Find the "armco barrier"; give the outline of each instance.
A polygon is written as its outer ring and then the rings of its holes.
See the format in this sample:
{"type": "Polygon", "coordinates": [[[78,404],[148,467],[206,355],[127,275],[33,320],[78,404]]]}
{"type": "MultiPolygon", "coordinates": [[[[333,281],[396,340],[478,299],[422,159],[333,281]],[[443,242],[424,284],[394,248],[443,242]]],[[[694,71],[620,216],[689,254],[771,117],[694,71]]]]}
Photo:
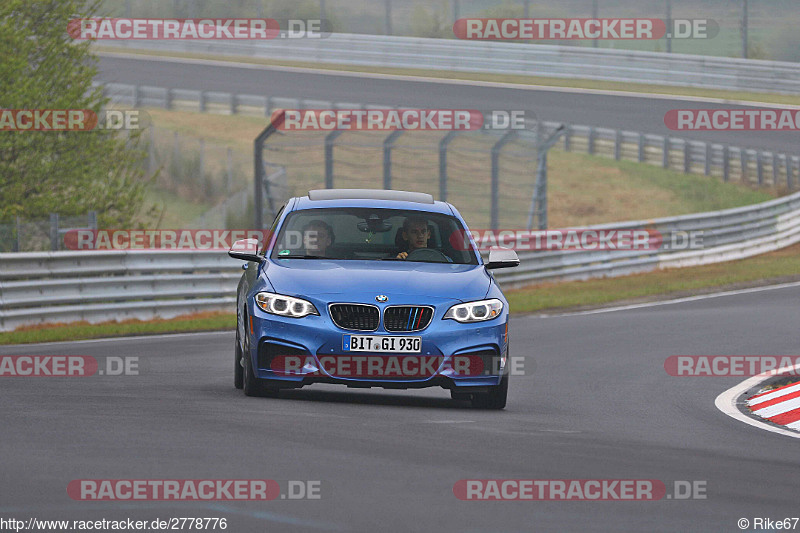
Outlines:
{"type": "MultiPolygon", "coordinates": [[[[0,254],[0,332],[29,324],[83,320],[94,322],[132,318],[172,317],[200,311],[224,309],[233,312],[235,307],[235,289],[241,272],[240,261],[230,259],[225,252],[153,251],[116,251],[86,252],[61,252],[0,254]]],[[[750,206],[719,211],[650,220],[592,226],[591,229],[650,229],[667,235],[674,231],[702,232],[703,245],[701,249],[681,251],[549,251],[520,253],[521,265],[517,268],[495,271],[495,277],[506,288],[542,282],[617,276],[663,268],[691,266],[739,259],[775,250],[800,242],[800,192],[789,196],[750,206]]]]}
{"type": "Polygon", "coordinates": [[[265,41],[216,40],[102,41],[102,47],[121,51],[131,50],[186,53],[195,56],[239,56],[277,60],[380,67],[405,68],[585,79],[719,89],[723,90],[794,94],[800,93],[800,67],[798,63],[639,51],[605,49],[571,46],[351,34],[334,34],[324,39],[276,39],[265,41]]]}

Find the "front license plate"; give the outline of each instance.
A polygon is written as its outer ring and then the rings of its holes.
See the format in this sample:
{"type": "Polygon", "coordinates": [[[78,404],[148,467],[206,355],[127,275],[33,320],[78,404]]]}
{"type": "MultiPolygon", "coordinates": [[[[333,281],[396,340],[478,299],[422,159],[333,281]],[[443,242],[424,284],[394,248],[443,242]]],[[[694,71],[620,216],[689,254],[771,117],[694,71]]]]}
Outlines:
{"type": "Polygon", "coordinates": [[[343,350],[353,352],[386,352],[417,353],[421,352],[421,337],[380,336],[360,335],[343,335],[343,350]]]}

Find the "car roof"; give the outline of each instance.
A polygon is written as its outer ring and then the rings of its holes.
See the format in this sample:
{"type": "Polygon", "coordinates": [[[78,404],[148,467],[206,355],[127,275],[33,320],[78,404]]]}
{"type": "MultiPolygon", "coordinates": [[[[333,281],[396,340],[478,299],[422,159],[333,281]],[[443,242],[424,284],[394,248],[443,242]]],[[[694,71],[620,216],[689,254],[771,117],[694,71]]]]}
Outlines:
{"type": "Polygon", "coordinates": [[[309,195],[297,198],[292,210],[299,210],[319,208],[354,207],[414,210],[452,215],[453,213],[448,202],[434,201],[432,196],[428,194],[404,191],[376,189],[323,189],[309,191],[309,195]]]}

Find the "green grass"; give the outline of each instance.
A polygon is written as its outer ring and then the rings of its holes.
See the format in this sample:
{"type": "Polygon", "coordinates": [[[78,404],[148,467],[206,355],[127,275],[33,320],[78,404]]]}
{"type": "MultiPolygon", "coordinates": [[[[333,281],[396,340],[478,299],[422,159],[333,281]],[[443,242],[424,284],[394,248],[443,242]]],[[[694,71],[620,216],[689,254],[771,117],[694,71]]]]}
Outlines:
{"type": "Polygon", "coordinates": [[[199,315],[180,317],[168,320],[112,322],[97,324],[82,323],[70,324],[47,325],[25,328],[10,332],[0,332],[0,345],[9,344],[21,344],[66,341],[111,337],[206,331],[225,330],[235,330],[236,318],[235,313],[204,313],[199,315]]]}
{"type": "Polygon", "coordinates": [[[737,261],[687,268],[666,270],[622,277],[558,283],[549,283],[505,292],[513,313],[525,313],[584,307],[598,307],[615,302],[630,301],[644,301],[669,297],[688,296],[711,289],[734,288],[764,284],[768,279],[773,281],[800,278],[800,244],[778,251],[737,261]]]}
{"type": "Polygon", "coordinates": [[[316,63],[312,62],[284,61],[262,58],[169,52],[122,50],[111,47],[95,46],[96,52],[135,54],[159,57],[174,57],[217,60],[271,66],[283,66],[325,70],[331,70],[407,76],[418,76],[443,79],[504,83],[538,86],[576,88],[670,95],[677,96],[688,96],[779,104],[784,105],[800,105],[800,95],[785,95],[753,92],[733,91],[664,85],[549,77],[479,73],[384,67],[316,63]]]}
{"type": "Polygon", "coordinates": [[[160,189],[156,186],[152,186],[145,192],[145,200],[144,204],[147,209],[153,206],[157,206],[157,212],[160,217],[158,225],[158,229],[170,229],[183,228],[188,223],[201,215],[208,210],[212,206],[202,203],[196,203],[183,198],[178,194],[160,189]]]}

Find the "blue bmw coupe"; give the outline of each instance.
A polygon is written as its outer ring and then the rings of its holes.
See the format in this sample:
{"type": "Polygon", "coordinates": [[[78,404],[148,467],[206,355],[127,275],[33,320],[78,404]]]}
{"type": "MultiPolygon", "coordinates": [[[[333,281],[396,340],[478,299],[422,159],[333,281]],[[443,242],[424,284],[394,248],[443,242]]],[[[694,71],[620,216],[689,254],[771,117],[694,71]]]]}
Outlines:
{"type": "Polygon", "coordinates": [[[508,304],[490,270],[520,264],[514,250],[491,249],[487,263],[480,256],[459,212],[449,203],[436,201],[428,194],[387,190],[329,189],[310,191],[307,196],[289,199],[278,213],[263,245],[254,240],[237,241],[228,255],[248,262],[237,289],[237,325],[234,364],[235,386],[250,396],[275,396],[284,388],[296,388],[315,383],[335,383],[355,387],[414,388],[437,386],[449,389],[454,400],[470,400],[475,408],[504,409],[508,390],[508,304]]]}

